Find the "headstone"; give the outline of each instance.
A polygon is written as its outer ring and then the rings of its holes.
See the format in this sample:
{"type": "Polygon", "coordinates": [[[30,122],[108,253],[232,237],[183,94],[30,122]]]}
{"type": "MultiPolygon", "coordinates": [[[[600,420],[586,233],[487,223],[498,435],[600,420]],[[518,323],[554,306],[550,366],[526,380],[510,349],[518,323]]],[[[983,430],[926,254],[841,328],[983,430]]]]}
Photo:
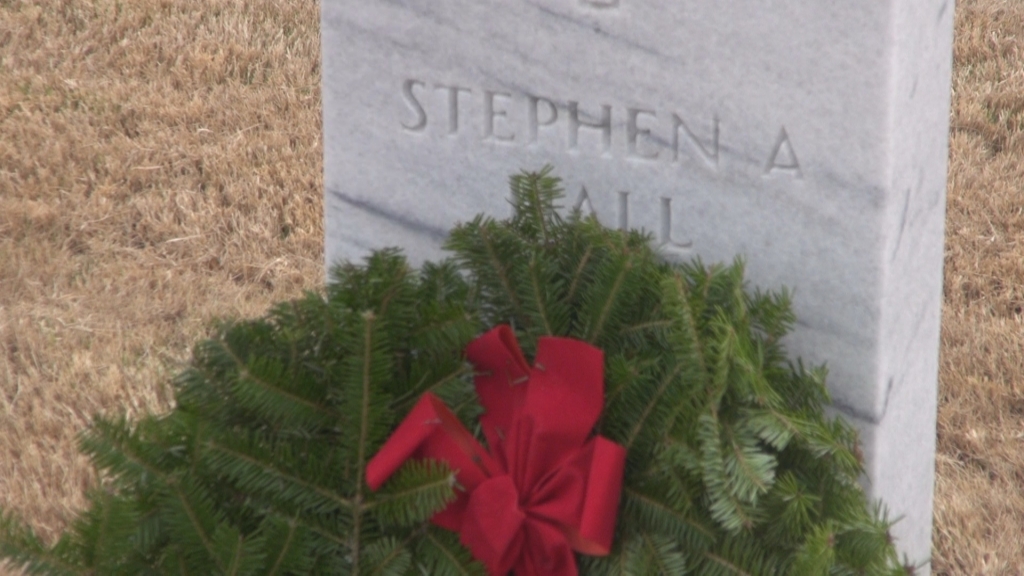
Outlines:
{"type": "Polygon", "coordinates": [[[322,0],[326,262],[359,258],[375,248],[397,244],[416,262],[441,256],[440,245],[451,226],[480,212],[507,217],[507,179],[512,173],[553,164],[566,185],[568,206],[594,213],[606,225],[648,229],[667,257],[726,261],[745,254],[750,282],[765,288],[794,287],[798,327],[789,344],[790,352],[814,363],[828,362],[835,408],[859,426],[865,446],[868,490],[903,518],[894,529],[900,550],[918,563],[930,557],[953,0],[882,0],[862,2],[707,0],[322,0]]]}

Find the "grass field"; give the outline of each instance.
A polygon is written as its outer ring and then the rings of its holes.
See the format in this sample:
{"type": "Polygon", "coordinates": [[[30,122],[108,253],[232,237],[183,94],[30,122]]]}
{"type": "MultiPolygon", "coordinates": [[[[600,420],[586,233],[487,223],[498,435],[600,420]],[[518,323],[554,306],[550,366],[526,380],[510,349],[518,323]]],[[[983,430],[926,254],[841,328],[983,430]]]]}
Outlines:
{"type": "MultiPolygon", "coordinates": [[[[96,480],[87,462],[76,453],[75,437],[97,411],[126,411],[130,414],[167,409],[171,400],[166,378],[186,361],[189,345],[204,334],[213,318],[260,315],[274,302],[323,285],[318,6],[314,0],[0,0],[0,507],[18,512],[47,537],[58,535],[83,502],[83,491],[96,480]]],[[[1013,0],[960,0],[957,13],[945,271],[933,569],[936,574],[1018,574],[1024,572],[1024,123],[1024,2],[1013,0]]]]}

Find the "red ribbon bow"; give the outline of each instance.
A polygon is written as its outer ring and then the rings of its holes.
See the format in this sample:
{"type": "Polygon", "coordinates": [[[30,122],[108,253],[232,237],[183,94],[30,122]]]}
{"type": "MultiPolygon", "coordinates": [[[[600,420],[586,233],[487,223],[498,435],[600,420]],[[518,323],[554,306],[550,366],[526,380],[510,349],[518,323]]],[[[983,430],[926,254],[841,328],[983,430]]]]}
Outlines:
{"type": "Polygon", "coordinates": [[[511,569],[518,576],[576,576],[577,570],[573,550],[590,555],[608,555],[612,542],[626,456],[626,449],[601,436],[590,436],[603,407],[603,353],[599,349],[574,339],[547,337],[539,340],[534,368],[529,367],[510,327],[501,325],[470,343],[465,352],[479,372],[474,383],[485,413],[480,419],[491,453],[486,452],[441,400],[427,392],[367,466],[366,481],[375,491],[409,458],[429,458],[444,461],[453,469],[464,492],[457,492],[457,499],[431,519],[437,525],[459,533],[461,541],[493,576],[507,575],[511,569]]]}

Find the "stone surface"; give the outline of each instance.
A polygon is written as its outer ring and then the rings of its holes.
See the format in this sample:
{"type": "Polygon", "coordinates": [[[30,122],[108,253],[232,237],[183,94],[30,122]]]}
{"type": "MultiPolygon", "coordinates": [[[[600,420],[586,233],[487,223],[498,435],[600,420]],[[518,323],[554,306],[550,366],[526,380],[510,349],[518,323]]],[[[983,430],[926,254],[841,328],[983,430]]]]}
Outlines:
{"type": "Polygon", "coordinates": [[[322,0],[326,253],[327,263],[360,257],[372,248],[401,245],[415,262],[437,257],[447,229],[481,211],[503,218],[510,212],[505,198],[509,174],[551,163],[565,180],[568,205],[594,212],[604,224],[650,229],[667,257],[727,261],[745,254],[751,283],[768,288],[793,287],[800,324],[789,345],[792,352],[813,363],[828,362],[835,407],[863,430],[870,493],[884,499],[902,520],[895,529],[901,550],[918,562],[930,556],[939,326],[953,0],[883,0],[864,2],[701,0],[402,0],[322,0]]]}

